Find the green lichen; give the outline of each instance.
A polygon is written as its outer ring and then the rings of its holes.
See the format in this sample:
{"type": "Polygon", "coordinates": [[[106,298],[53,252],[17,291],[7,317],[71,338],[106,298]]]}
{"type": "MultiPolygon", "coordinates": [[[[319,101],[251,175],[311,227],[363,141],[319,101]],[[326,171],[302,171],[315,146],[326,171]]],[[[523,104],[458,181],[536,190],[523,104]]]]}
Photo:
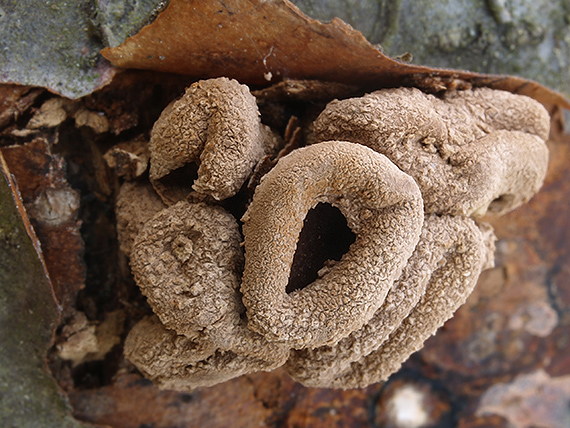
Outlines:
{"type": "Polygon", "coordinates": [[[90,0],[66,1],[42,1],[36,0],[24,2],[17,0],[5,0],[2,4],[4,15],[0,29],[0,76],[3,81],[47,87],[67,97],[76,98],[91,92],[98,86],[99,81],[87,82],[86,78],[94,75],[99,67],[105,67],[99,55],[99,51],[103,46],[100,40],[89,37],[86,30],[89,16],[93,12],[90,0]]]}
{"type": "Polygon", "coordinates": [[[132,0],[96,0],[97,12],[94,22],[101,31],[102,36],[106,46],[115,47],[119,45],[127,38],[135,34],[145,25],[149,24],[167,5],[169,1],[145,0],[134,1],[132,0]]]}

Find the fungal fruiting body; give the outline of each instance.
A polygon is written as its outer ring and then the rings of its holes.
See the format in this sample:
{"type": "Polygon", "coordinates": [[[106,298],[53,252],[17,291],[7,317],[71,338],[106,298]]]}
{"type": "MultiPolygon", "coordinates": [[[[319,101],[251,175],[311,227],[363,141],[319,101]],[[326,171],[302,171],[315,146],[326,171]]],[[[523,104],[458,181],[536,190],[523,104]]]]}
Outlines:
{"type": "Polygon", "coordinates": [[[217,78],[198,82],[190,86],[182,97],[168,105],[153,127],[150,143],[150,180],[157,192],[169,205],[185,198],[191,189],[219,200],[233,196],[241,187],[255,165],[266,153],[271,151],[276,143],[275,138],[267,127],[261,124],[256,102],[246,86],[228,78],[217,78]],[[189,181],[192,174],[197,175],[193,183],[189,181]],[[179,180],[175,180],[177,172],[181,176],[179,180]],[[171,174],[175,174],[174,179],[168,179],[171,174]]]}
{"type": "Polygon", "coordinates": [[[244,310],[239,294],[239,280],[243,263],[243,253],[236,219],[221,207],[182,201],[159,212],[140,229],[131,252],[131,264],[137,283],[158,317],[145,320],[130,333],[125,352],[146,373],[166,387],[177,389],[211,385],[250,372],[277,368],[285,362],[289,351],[283,344],[268,342],[260,335],[248,329],[242,318],[244,310]],[[154,358],[157,343],[169,342],[158,359],[154,358]],[[170,374],[166,368],[170,359],[177,365],[170,374]]]}
{"type": "Polygon", "coordinates": [[[544,142],[548,137],[550,119],[544,107],[530,98],[488,88],[453,92],[441,98],[426,94],[415,88],[399,88],[376,91],[363,97],[331,102],[314,123],[315,141],[342,140],[363,144],[385,155],[401,169],[415,179],[422,192],[426,212],[480,216],[489,212],[502,215],[528,201],[540,189],[546,173],[548,151],[544,142]]]}
{"type": "Polygon", "coordinates": [[[135,181],[131,182],[127,181],[121,187],[118,194],[116,204],[117,232],[120,248],[129,258],[136,237],[142,226],[156,214],[165,208],[166,206],[154,191],[150,183],[135,181]]]}
{"type": "Polygon", "coordinates": [[[467,300],[481,271],[493,265],[494,236],[490,227],[475,218],[487,213],[502,214],[529,200],[543,182],[547,165],[548,114],[539,104],[527,97],[486,89],[447,93],[441,99],[412,88],[379,90],[363,97],[330,102],[311,127],[312,143],[279,157],[274,167],[261,177],[252,197],[239,209],[227,202],[246,182],[258,162],[276,151],[276,137],[260,122],[254,99],[245,86],[225,78],[196,82],[181,99],[168,106],[154,128],[150,146],[150,184],[125,182],[117,202],[118,231],[122,250],[129,256],[134,277],[155,314],[140,320],[127,336],[124,354],[142,373],[164,388],[183,390],[213,385],[243,374],[283,367],[292,378],[308,386],[343,388],[361,387],[386,379],[467,300]],[[294,289],[287,289],[310,211],[323,204],[339,210],[354,238],[342,256],[329,258],[308,283],[294,289]],[[192,162],[198,169],[193,180],[172,173],[192,162]],[[246,212],[239,220],[230,212],[246,212]]]}
{"type": "Polygon", "coordinates": [[[368,323],[333,345],[293,351],[285,367],[290,376],[308,386],[327,387],[362,387],[386,378],[393,372],[441,326],[466,299],[475,285],[480,272],[484,269],[490,267],[494,248],[494,237],[486,225],[479,227],[472,219],[461,216],[440,216],[432,214],[426,215],[420,239],[403,272],[390,290],[383,303],[368,323]],[[425,327],[421,333],[413,331],[419,324],[425,327]]]}
{"type": "Polygon", "coordinates": [[[246,263],[241,287],[250,327],[272,341],[285,342],[293,348],[313,347],[333,343],[366,323],[381,303],[394,281],[400,274],[418,240],[423,220],[423,207],[420,192],[412,178],[399,170],[385,157],[363,146],[344,142],[325,142],[316,145],[298,149],[278,162],[277,166],[264,176],[244,217],[246,263]],[[338,207],[345,217],[350,228],[356,235],[356,240],[341,260],[329,267],[318,279],[301,290],[286,294],[286,288],[297,243],[307,212],[320,202],[326,202],[338,207]]]}
{"type": "Polygon", "coordinates": [[[285,348],[276,344],[255,344],[258,353],[241,353],[234,350],[226,350],[219,348],[205,335],[201,335],[190,338],[168,329],[155,317],[145,318],[135,325],[129,334],[125,343],[125,355],[143,374],[151,379],[161,388],[179,390],[191,390],[198,387],[205,387],[214,385],[242,375],[259,371],[270,371],[283,365],[289,355],[285,348]]]}

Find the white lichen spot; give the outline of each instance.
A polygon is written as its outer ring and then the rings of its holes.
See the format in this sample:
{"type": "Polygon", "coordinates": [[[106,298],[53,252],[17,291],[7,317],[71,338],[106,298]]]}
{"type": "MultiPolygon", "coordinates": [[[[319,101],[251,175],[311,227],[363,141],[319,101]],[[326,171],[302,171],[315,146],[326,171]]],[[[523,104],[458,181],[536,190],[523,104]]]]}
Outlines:
{"type": "Polygon", "coordinates": [[[387,408],[390,418],[395,424],[395,426],[402,428],[420,428],[426,425],[429,421],[429,413],[425,406],[424,393],[412,386],[408,385],[399,389],[389,401],[387,408]]]}

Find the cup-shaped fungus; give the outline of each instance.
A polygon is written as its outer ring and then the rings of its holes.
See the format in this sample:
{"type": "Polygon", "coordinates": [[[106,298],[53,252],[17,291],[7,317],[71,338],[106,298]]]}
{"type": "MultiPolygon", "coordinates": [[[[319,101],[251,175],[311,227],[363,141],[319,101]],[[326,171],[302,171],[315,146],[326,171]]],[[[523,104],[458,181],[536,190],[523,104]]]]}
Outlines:
{"type": "Polygon", "coordinates": [[[447,93],[441,99],[414,88],[399,88],[376,91],[362,97],[331,102],[314,123],[315,142],[337,139],[363,144],[388,157],[402,170],[414,177],[421,189],[426,211],[441,214],[482,215],[487,213],[502,214],[526,202],[538,191],[545,177],[548,158],[548,151],[544,141],[549,135],[550,117],[542,105],[528,97],[485,88],[447,93]]]}
{"type": "Polygon", "coordinates": [[[401,171],[384,156],[358,144],[334,141],[322,143],[296,150],[281,159],[271,171],[263,177],[243,218],[244,240],[246,259],[242,285],[243,301],[246,307],[250,328],[264,335],[268,340],[284,342],[295,348],[312,347],[335,343],[366,323],[382,303],[393,283],[400,275],[419,238],[423,219],[422,198],[414,179],[401,171]],[[341,259],[322,270],[322,276],[304,288],[288,294],[286,289],[297,242],[306,213],[322,201],[339,208],[357,239],[341,259]]]}
{"type": "Polygon", "coordinates": [[[196,82],[189,87],[181,98],[173,102],[164,110],[154,126],[151,135],[150,148],[151,156],[150,179],[157,192],[168,205],[172,204],[184,198],[192,189],[220,200],[233,196],[241,187],[250,174],[254,166],[266,153],[271,152],[276,144],[276,140],[269,128],[261,124],[257,105],[247,86],[226,78],[219,78],[196,82]]]}
{"type": "MultiPolygon", "coordinates": [[[[494,250],[494,236],[486,224],[480,230],[473,220],[460,216],[440,216],[431,214],[426,215],[420,239],[402,274],[388,293],[384,302],[368,323],[334,345],[293,351],[285,367],[291,377],[307,386],[322,387],[356,387],[386,379],[424,340],[438,328],[431,326],[426,332],[422,331],[430,323],[442,322],[453,313],[470,292],[482,270],[491,267],[494,250]],[[432,295],[435,289],[457,294],[458,300],[439,305],[437,309],[443,311],[426,323],[414,324],[413,336],[417,339],[396,348],[394,356],[389,356],[393,363],[376,364],[376,369],[367,371],[365,381],[360,361],[367,357],[373,360],[376,351],[388,341],[393,341],[398,328],[414,309],[429,288],[432,295]]],[[[427,306],[428,312],[433,310],[432,306],[427,306]]]]}

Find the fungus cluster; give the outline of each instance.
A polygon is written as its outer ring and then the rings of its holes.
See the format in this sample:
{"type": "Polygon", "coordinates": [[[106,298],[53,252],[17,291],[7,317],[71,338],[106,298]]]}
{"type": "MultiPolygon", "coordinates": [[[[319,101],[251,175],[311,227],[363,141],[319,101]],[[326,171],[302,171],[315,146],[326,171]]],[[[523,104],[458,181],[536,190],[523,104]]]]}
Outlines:
{"type": "Polygon", "coordinates": [[[139,178],[124,183],[117,199],[117,223],[121,248],[129,258],[134,278],[155,313],[134,325],[125,342],[125,355],[146,376],[163,388],[184,390],[213,385],[246,373],[283,367],[292,378],[308,386],[343,388],[363,387],[387,378],[467,300],[482,270],[493,266],[494,238],[491,228],[479,218],[487,214],[502,214],[526,202],[539,190],[547,170],[549,117],[544,107],[529,98],[486,88],[445,93],[441,98],[411,88],[385,89],[362,96],[329,103],[306,132],[308,145],[291,150],[261,121],[256,102],[247,87],[226,77],[197,82],[165,109],[151,132],[149,183],[139,178]],[[314,274],[298,274],[299,267],[316,265],[314,274]],[[327,229],[319,225],[333,218],[338,224],[327,229]]]}

